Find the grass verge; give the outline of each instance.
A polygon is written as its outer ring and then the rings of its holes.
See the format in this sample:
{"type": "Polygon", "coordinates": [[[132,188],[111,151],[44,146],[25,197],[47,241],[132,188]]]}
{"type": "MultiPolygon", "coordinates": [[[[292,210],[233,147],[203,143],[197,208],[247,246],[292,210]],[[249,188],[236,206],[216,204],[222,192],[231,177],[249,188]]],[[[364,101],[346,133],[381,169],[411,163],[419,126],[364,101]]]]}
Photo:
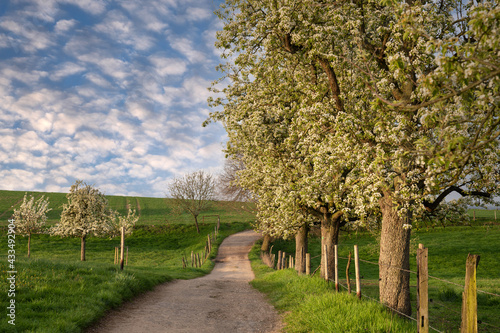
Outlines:
{"type": "MultiPolygon", "coordinates": [[[[495,295],[500,295],[500,250],[500,225],[486,225],[484,226],[468,226],[412,230],[410,262],[410,271],[416,271],[416,249],[420,242],[429,249],[429,260],[428,265],[430,278],[429,283],[429,315],[430,325],[442,332],[458,332],[461,322],[461,308],[463,287],[465,278],[465,264],[468,253],[481,255],[477,273],[477,288],[492,294],[478,292],[478,332],[487,333],[500,332],[500,297],[495,295]]],[[[339,281],[342,285],[346,286],[346,265],[349,252],[354,253],[353,246],[358,245],[360,259],[365,260],[360,262],[361,287],[362,295],[377,299],[379,298],[378,278],[378,261],[379,245],[376,235],[364,232],[358,233],[342,234],[339,240],[339,281]]],[[[315,270],[320,264],[320,239],[312,236],[309,240],[309,252],[312,258],[311,271],[315,270]]],[[[291,254],[295,252],[295,241],[276,240],[273,244],[273,254],[281,250],[291,254]]],[[[412,316],[416,318],[416,274],[410,274],[410,288],[412,308],[412,316]]],[[[350,271],[351,286],[355,290],[354,271],[354,265],[352,261],[350,271]]]]}
{"type": "Polygon", "coordinates": [[[377,303],[364,300],[358,300],[355,296],[344,293],[335,293],[331,285],[316,277],[300,276],[292,269],[276,271],[263,264],[260,258],[260,245],[258,241],[249,255],[256,278],[251,283],[254,287],[268,296],[271,302],[280,313],[285,313],[284,320],[286,325],[285,330],[290,333],[309,332],[378,332],[382,333],[395,332],[417,332],[413,324],[396,316],[394,316],[377,303]]]}

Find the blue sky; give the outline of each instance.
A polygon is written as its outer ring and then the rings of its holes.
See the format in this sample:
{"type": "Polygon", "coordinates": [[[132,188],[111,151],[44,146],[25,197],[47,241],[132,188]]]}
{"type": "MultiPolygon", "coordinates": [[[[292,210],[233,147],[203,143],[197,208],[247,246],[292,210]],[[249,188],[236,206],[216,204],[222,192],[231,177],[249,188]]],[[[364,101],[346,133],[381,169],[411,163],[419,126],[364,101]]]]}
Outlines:
{"type": "Polygon", "coordinates": [[[94,185],[109,195],[165,196],[167,183],[175,176],[201,169],[215,173],[220,170],[224,162],[222,148],[227,135],[220,124],[212,124],[204,129],[201,125],[211,111],[206,102],[211,82],[219,76],[214,67],[220,62],[219,51],[214,48],[215,32],[223,27],[213,12],[221,0],[3,0],[0,4],[0,189],[9,190],[64,192],[78,179],[94,185]]]}

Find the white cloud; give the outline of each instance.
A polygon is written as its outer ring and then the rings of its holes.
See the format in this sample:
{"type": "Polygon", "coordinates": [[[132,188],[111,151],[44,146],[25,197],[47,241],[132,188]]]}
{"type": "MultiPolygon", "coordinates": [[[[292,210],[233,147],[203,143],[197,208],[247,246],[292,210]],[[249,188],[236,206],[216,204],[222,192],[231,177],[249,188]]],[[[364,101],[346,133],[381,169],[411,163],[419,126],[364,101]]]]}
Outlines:
{"type": "Polygon", "coordinates": [[[166,156],[160,155],[150,155],[152,154],[144,156],[144,162],[156,170],[165,170],[167,171],[172,170],[179,166],[179,162],[176,161],[166,156]]]}
{"type": "Polygon", "coordinates": [[[94,27],[97,32],[105,34],[113,40],[126,45],[133,46],[135,49],[144,51],[152,47],[154,44],[153,38],[145,34],[139,32],[132,21],[122,13],[116,10],[113,10],[108,13],[105,19],[94,27]]]}
{"type": "Polygon", "coordinates": [[[91,14],[95,15],[102,14],[106,9],[106,2],[102,0],[59,0],[62,2],[68,3],[79,7],[83,10],[91,14]]]}
{"type": "Polygon", "coordinates": [[[130,167],[128,171],[128,175],[134,178],[138,178],[140,179],[144,178],[148,178],[154,175],[154,172],[151,166],[147,165],[139,164],[135,164],[130,167]]]}
{"type": "Polygon", "coordinates": [[[155,55],[156,56],[149,56],[149,60],[154,67],[154,69],[158,74],[162,76],[175,75],[180,75],[185,73],[187,69],[187,63],[181,59],[177,58],[173,58],[163,57],[155,55]]]}
{"type": "Polygon", "coordinates": [[[12,80],[17,80],[22,82],[26,84],[32,84],[39,81],[42,78],[48,76],[48,72],[44,71],[20,69],[16,64],[9,64],[8,63],[9,67],[3,67],[1,71],[3,78],[9,80],[9,85],[12,80]]]}
{"type": "Polygon", "coordinates": [[[0,65],[0,161],[1,189],[67,191],[75,179],[82,179],[111,194],[164,196],[166,182],[174,175],[203,168],[212,168],[220,161],[214,139],[220,140],[221,134],[209,135],[202,131],[201,124],[207,115],[206,102],[211,73],[209,67],[214,61],[204,26],[215,26],[210,20],[210,4],[196,0],[108,1],[104,0],[13,0],[6,10],[0,14],[0,47],[5,56],[0,65]]]}
{"type": "Polygon", "coordinates": [[[195,76],[196,77],[191,77],[187,79],[183,82],[183,88],[190,98],[186,99],[187,104],[185,105],[190,105],[190,103],[199,104],[206,104],[207,100],[211,93],[208,89],[211,83],[210,81],[205,79],[201,77],[195,76]]]}
{"type": "Polygon", "coordinates": [[[72,29],[77,23],[78,22],[74,19],[70,19],[68,20],[62,19],[64,20],[59,20],[56,24],[54,28],[57,33],[61,33],[66,32],[72,29]]]}
{"type": "Polygon", "coordinates": [[[86,74],[85,75],[85,79],[86,78],[92,83],[100,87],[106,88],[110,88],[111,87],[110,82],[105,79],[101,76],[95,73],[88,73],[86,74]]]}
{"type": "Polygon", "coordinates": [[[141,24],[145,29],[159,33],[166,29],[168,25],[165,18],[171,16],[172,14],[169,7],[174,1],[170,4],[159,1],[150,1],[146,4],[140,2],[132,1],[128,1],[120,2],[120,5],[132,16],[141,22],[141,24]]]}
{"type": "Polygon", "coordinates": [[[222,147],[221,143],[213,143],[199,149],[197,152],[197,156],[203,159],[213,159],[214,157],[219,160],[224,159],[224,155],[222,151],[222,147]]]}
{"type": "Polygon", "coordinates": [[[0,22],[0,27],[5,29],[25,39],[24,41],[19,40],[17,43],[18,47],[23,48],[26,52],[31,53],[36,51],[45,49],[55,44],[55,42],[51,40],[50,34],[39,29],[29,22],[20,22],[9,19],[0,22]]]}
{"type": "Polygon", "coordinates": [[[186,9],[186,14],[187,12],[186,18],[191,21],[196,21],[205,20],[213,16],[212,12],[207,8],[195,7],[190,7],[186,9]]]}
{"type": "Polygon", "coordinates": [[[33,172],[25,170],[17,169],[11,170],[0,170],[0,177],[2,180],[2,189],[8,190],[27,191],[32,191],[38,187],[38,185],[43,184],[45,176],[43,173],[37,172],[33,172]]]}
{"type": "Polygon", "coordinates": [[[16,143],[19,148],[24,150],[33,151],[41,151],[46,152],[46,151],[49,147],[49,145],[42,139],[38,136],[36,132],[32,131],[29,131],[19,136],[16,143]]]}
{"type": "Polygon", "coordinates": [[[176,37],[170,36],[168,39],[172,47],[173,48],[184,55],[191,63],[198,63],[206,61],[206,54],[194,48],[192,40],[184,37],[176,37]]]}
{"type": "Polygon", "coordinates": [[[104,59],[92,60],[101,68],[102,72],[116,79],[121,80],[125,79],[129,75],[127,67],[128,67],[128,63],[122,60],[114,58],[109,57],[104,59]]]}
{"type": "Polygon", "coordinates": [[[58,66],[58,68],[54,70],[50,76],[51,80],[60,80],[68,76],[74,75],[82,72],[86,70],[85,67],[79,65],[74,63],[68,62],[67,62],[58,66]]]}
{"type": "Polygon", "coordinates": [[[49,160],[47,156],[34,156],[33,154],[23,151],[18,151],[10,157],[9,162],[12,163],[16,163],[23,164],[24,167],[28,167],[30,169],[46,169],[48,165],[49,160]]]}

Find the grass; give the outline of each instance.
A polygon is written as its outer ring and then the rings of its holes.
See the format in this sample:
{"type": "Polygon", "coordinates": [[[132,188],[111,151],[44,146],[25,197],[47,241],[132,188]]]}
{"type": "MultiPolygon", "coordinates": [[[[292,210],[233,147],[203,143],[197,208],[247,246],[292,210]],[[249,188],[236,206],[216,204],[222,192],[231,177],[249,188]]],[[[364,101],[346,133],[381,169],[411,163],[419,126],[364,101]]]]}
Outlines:
{"type": "MultiPolygon", "coordinates": [[[[190,224],[194,223],[193,217],[188,213],[176,213],[171,199],[163,198],[131,197],[123,196],[106,196],[110,207],[124,215],[127,213],[127,207],[135,209],[140,218],[138,224],[147,225],[180,224],[190,224]]],[[[47,213],[48,218],[47,225],[54,225],[59,221],[63,206],[67,201],[65,193],[36,192],[12,191],[0,190],[0,226],[7,226],[9,218],[13,215],[13,210],[19,207],[25,194],[32,195],[37,199],[44,194],[49,200],[49,206],[52,210],[47,213]]],[[[244,204],[240,203],[237,205],[231,202],[225,202],[215,201],[209,210],[200,214],[197,221],[208,223],[217,223],[217,218],[212,215],[219,215],[222,222],[232,221],[236,220],[242,222],[249,223],[253,222],[255,215],[249,211],[252,209],[251,204],[244,204]],[[245,209],[241,209],[241,205],[245,205],[245,209]]]]}
{"type": "MultiPolygon", "coordinates": [[[[141,218],[133,234],[127,237],[126,244],[129,249],[128,264],[122,272],[114,262],[114,248],[120,245],[119,237],[112,239],[91,237],[87,240],[86,261],[80,262],[80,239],[66,238],[44,234],[31,236],[31,258],[27,258],[27,238],[18,236],[15,245],[16,255],[15,268],[17,272],[14,298],[8,296],[9,282],[6,278],[9,274],[7,230],[5,226],[13,208],[21,202],[25,192],[0,191],[0,212],[3,226],[0,226],[0,269],[3,277],[0,281],[0,304],[5,309],[11,299],[15,299],[16,311],[15,326],[10,325],[6,316],[0,322],[0,332],[80,332],[104,315],[106,311],[141,293],[151,289],[157,284],[175,279],[189,279],[208,274],[215,264],[209,259],[199,268],[182,268],[182,257],[190,258],[191,251],[201,253],[204,249],[208,234],[213,232],[217,218],[211,218],[200,224],[201,232],[197,234],[190,215],[172,214],[167,200],[159,198],[107,197],[111,207],[125,213],[128,205],[140,205],[141,218]]],[[[220,235],[209,258],[213,259],[221,240],[232,233],[248,229],[251,216],[221,209],[222,204],[217,203],[206,215],[219,214],[221,218],[220,235]]],[[[66,199],[64,194],[48,193],[53,210],[48,225],[54,224],[58,219],[62,206],[66,199]]],[[[36,198],[44,193],[34,193],[36,198]]]]}
{"type": "Polygon", "coordinates": [[[485,222],[496,223],[500,223],[500,211],[497,209],[488,210],[484,209],[470,209],[469,211],[468,209],[468,214],[471,218],[471,223],[474,223],[474,215],[475,217],[477,222],[485,222]]]}
{"type": "MultiPolygon", "coordinates": [[[[429,308],[430,325],[440,331],[447,332],[456,332],[460,326],[461,296],[463,289],[456,284],[463,285],[465,278],[465,264],[468,253],[481,255],[477,273],[477,288],[484,291],[500,295],[500,234],[500,225],[487,225],[486,226],[437,228],[412,232],[410,270],[416,271],[416,249],[420,242],[429,249],[429,275],[441,279],[429,278],[429,308]],[[452,283],[446,283],[440,280],[445,280],[452,283]]],[[[346,285],[345,270],[349,251],[354,252],[353,245],[358,244],[360,258],[373,263],[360,262],[360,270],[362,290],[363,295],[378,299],[378,246],[377,237],[368,233],[341,234],[339,242],[339,281],[342,285],[346,285]]],[[[500,332],[500,297],[482,293],[478,293],[478,308],[479,332],[500,332]]],[[[320,239],[311,237],[308,248],[312,258],[311,271],[315,270],[320,265],[320,239]]],[[[274,254],[279,250],[283,250],[290,254],[295,252],[295,241],[275,241],[273,249],[274,254]]],[[[416,313],[416,276],[412,273],[410,285],[413,313],[414,318],[416,313]]],[[[350,273],[352,287],[355,291],[354,270],[354,265],[352,261],[350,273]]]]}
{"type": "Polygon", "coordinates": [[[258,290],[267,294],[271,302],[280,312],[285,313],[286,332],[294,333],[305,332],[378,332],[382,333],[391,332],[416,332],[414,325],[390,313],[377,303],[358,299],[346,293],[335,293],[331,285],[318,277],[300,276],[292,269],[275,271],[263,264],[259,258],[260,250],[260,243],[253,247],[250,257],[256,277],[251,283],[258,290]]]}

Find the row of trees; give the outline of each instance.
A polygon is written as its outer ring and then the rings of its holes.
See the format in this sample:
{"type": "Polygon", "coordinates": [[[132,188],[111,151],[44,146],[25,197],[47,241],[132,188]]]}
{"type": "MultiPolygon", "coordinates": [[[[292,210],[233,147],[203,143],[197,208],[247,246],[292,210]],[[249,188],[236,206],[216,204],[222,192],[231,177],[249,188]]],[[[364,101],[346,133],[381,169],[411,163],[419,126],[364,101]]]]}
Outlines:
{"type": "MultiPolygon", "coordinates": [[[[115,237],[121,233],[121,229],[125,226],[125,233],[130,234],[135,224],[139,218],[134,210],[129,207],[127,216],[120,215],[117,211],[110,209],[108,202],[103,193],[96,188],[79,180],[75,184],[71,186],[70,191],[67,195],[68,203],[63,205],[60,222],[50,229],[51,234],[66,237],[77,237],[81,239],[81,261],[85,261],[85,249],[87,237],[91,235],[115,237]]],[[[14,213],[13,217],[15,221],[16,229],[17,234],[28,237],[28,257],[30,256],[31,244],[31,235],[43,232],[47,218],[46,213],[50,211],[48,199],[42,196],[37,200],[32,196],[28,199],[26,193],[18,210],[14,208],[14,213]]]]}
{"type": "Polygon", "coordinates": [[[333,268],[333,245],[337,243],[339,230],[343,224],[370,226],[381,223],[380,260],[380,300],[401,313],[411,314],[409,273],[392,267],[408,269],[411,227],[416,216],[436,212],[448,194],[456,192],[464,196],[473,195],[485,199],[499,193],[500,175],[500,93],[499,31],[500,9],[496,0],[478,2],[455,0],[418,1],[368,0],[335,1],[313,0],[226,0],[217,13],[225,26],[218,34],[216,45],[223,50],[224,62],[218,67],[224,76],[211,87],[216,96],[208,102],[214,107],[223,106],[223,111],[214,111],[204,125],[213,120],[223,122],[229,137],[225,154],[242,166],[235,180],[238,185],[251,192],[258,203],[259,228],[268,235],[288,237],[296,234],[302,245],[309,225],[320,219],[323,257],[330,262],[322,267],[333,268]],[[229,79],[229,85],[223,86],[223,79],[229,79]]]}

